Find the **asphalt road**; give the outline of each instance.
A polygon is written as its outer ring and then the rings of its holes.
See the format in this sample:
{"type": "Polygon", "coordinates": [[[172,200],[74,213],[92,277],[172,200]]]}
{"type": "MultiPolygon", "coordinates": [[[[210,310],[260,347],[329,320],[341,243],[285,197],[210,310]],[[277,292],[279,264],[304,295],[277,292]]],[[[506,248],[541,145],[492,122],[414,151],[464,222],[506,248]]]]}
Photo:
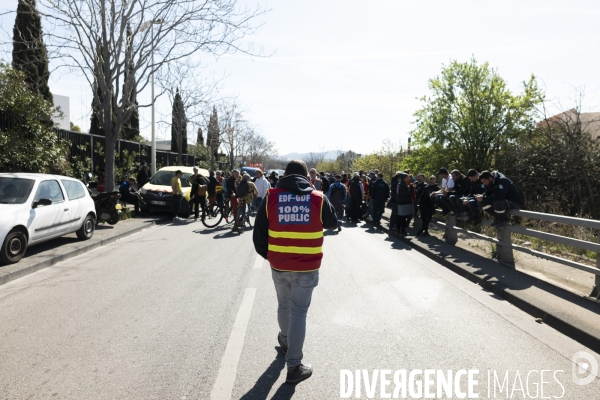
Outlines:
{"type": "MultiPolygon", "coordinates": [[[[314,366],[314,377],[295,386],[285,384],[284,358],[278,353],[275,293],[268,264],[256,259],[250,231],[234,236],[226,229],[208,230],[200,222],[160,225],[0,287],[0,399],[290,399],[337,399],[348,386],[341,383],[342,370],[349,370],[356,381],[356,369],[363,382],[383,370],[390,370],[388,391],[393,395],[395,371],[412,373],[421,384],[424,379],[417,370],[442,370],[456,376],[459,370],[474,370],[474,391],[481,398],[507,398],[508,389],[513,398],[538,398],[542,398],[600,399],[600,379],[583,386],[573,383],[573,355],[585,348],[502,300],[463,279],[401,243],[366,225],[346,226],[340,234],[327,232],[324,247],[325,257],[309,313],[304,361],[314,366]],[[505,383],[502,394],[497,387],[505,383]]],[[[363,383],[359,397],[354,389],[350,398],[371,398],[363,383]]],[[[376,381],[374,398],[381,398],[381,380],[376,381]]],[[[467,375],[462,377],[458,389],[466,392],[467,375]]],[[[419,398],[418,392],[406,392],[406,398],[419,398]]],[[[434,374],[433,395],[440,379],[434,374]]],[[[579,370],[579,378],[588,375],[579,370]]]]}

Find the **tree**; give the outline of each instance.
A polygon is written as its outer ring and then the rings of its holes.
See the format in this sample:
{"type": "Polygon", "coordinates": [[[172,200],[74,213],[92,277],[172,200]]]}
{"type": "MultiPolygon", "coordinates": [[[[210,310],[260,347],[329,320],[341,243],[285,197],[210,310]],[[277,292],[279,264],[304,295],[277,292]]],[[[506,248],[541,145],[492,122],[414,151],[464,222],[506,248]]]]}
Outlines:
{"type": "Polygon", "coordinates": [[[182,155],[187,152],[187,121],[182,100],[178,88],[174,97],[172,114],[171,137],[171,152],[178,152],[178,163],[181,163],[182,155]]]}
{"type": "MultiPolygon", "coordinates": [[[[137,96],[137,86],[133,69],[132,67],[133,63],[129,61],[130,67],[125,72],[124,81],[126,82],[132,80],[133,87],[130,94],[129,98],[126,98],[125,107],[133,109],[130,117],[124,124],[121,133],[122,139],[133,141],[139,141],[140,132],[139,123],[139,114],[137,96]],[[133,74],[133,77],[130,79],[129,75],[133,74]]],[[[132,43],[132,35],[133,35],[130,24],[127,27],[127,46],[126,55],[130,60],[133,56],[132,43]]],[[[123,87],[123,92],[126,90],[123,87]]]]}
{"type": "Polygon", "coordinates": [[[265,163],[270,155],[276,154],[275,143],[269,141],[263,136],[253,131],[252,132],[246,144],[246,152],[245,157],[247,163],[257,164],[261,164],[265,165],[265,163]]]}
{"type": "Polygon", "coordinates": [[[219,120],[217,111],[216,106],[213,106],[213,110],[209,120],[209,123],[207,129],[207,145],[210,150],[210,169],[214,171],[214,162],[218,152],[221,142],[221,133],[219,124],[219,120]]]}
{"type": "Polygon", "coordinates": [[[243,115],[239,105],[234,101],[229,102],[223,102],[220,104],[219,111],[220,116],[219,121],[219,129],[223,146],[229,162],[229,169],[235,169],[236,160],[244,154],[249,139],[252,135],[252,130],[249,126],[243,115]]]}
{"type": "MultiPolygon", "coordinates": [[[[242,51],[253,54],[252,46],[241,46],[242,39],[256,30],[253,21],[265,11],[261,9],[238,9],[237,0],[206,2],[163,0],[61,0],[41,0],[40,5],[45,5],[41,14],[56,25],[50,35],[52,44],[62,56],[65,67],[79,69],[88,80],[97,105],[99,125],[105,132],[106,140],[105,154],[106,190],[114,189],[116,144],[122,127],[130,118],[135,108],[129,101],[134,90],[143,91],[150,83],[150,77],[164,66],[176,62],[184,63],[191,59],[200,51],[218,56],[228,52],[242,51]],[[126,57],[128,38],[126,28],[129,24],[132,28],[130,39],[132,57],[126,57]],[[124,71],[130,71],[125,78],[124,71]],[[97,43],[102,51],[97,51],[97,43]],[[103,57],[96,57],[99,52],[103,57]]],[[[141,106],[150,106],[156,99],[157,95],[149,103],[141,106]]]]}
{"type": "MultiPolygon", "coordinates": [[[[105,136],[105,130],[102,128],[100,119],[101,113],[100,107],[104,100],[102,92],[99,86],[99,80],[102,79],[104,68],[104,62],[103,60],[107,58],[106,52],[103,52],[100,43],[97,43],[95,56],[97,57],[97,65],[94,70],[93,74],[94,78],[92,88],[95,94],[92,98],[92,102],[91,106],[92,110],[89,133],[95,135],[105,136]]],[[[116,102],[113,97],[111,104],[113,122],[116,120],[116,114],[114,108],[116,102]]]]}
{"type": "Polygon", "coordinates": [[[515,96],[508,89],[506,83],[487,62],[479,66],[473,57],[469,62],[461,63],[454,61],[442,68],[441,75],[428,81],[431,95],[422,97],[423,108],[416,112],[416,128],[412,133],[418,147],[434,145],[441,150],[462,169],[474,168],[479,170],[492,168],[499,152],[523,133],[534,127],[533,117],[537,106],[543,99],[534,76],[524,83],[523,93],[515,96]]]}
{"type": "Polygon", "coordinates": [[[498,166],[500,170],[508,175],[516,184],[522,192],[528,209],[543,212],[573,216],[598,218],[600,214],[600,204],[596,203],[600,195],[600,144],[596,138],[600,133],[600,115],[596,113],[582,113],[583,94],[580,93],[574,108],[550,117],[544,105],[540,110],[541,120],[531,132],[518,138],[499,158],[498,166]]]}
{"type": "Polygon", "coordinates": [[[15,24],[13,31],[13,41],[12,62],[13,68],[24,72],[26,81],[31,90],[42,95],[48,101],[53,102],[53,98],[48,86],[49,73],[47,49],[43,41],[43,36],[40,16],[37,9],[35,0],[19,0],[18,3],[15,24]]]}
{"type": "Polygon", "coordinates": [[[5,64],[0,64],[0,107],[4,118],[0,118],[0,172],[64,173],[66,166],[66,146],[59,144],[57,133],[53,130],[52,117],[56,112],[51,101],[46,100],[41,94],[32,91],[26,81],[26,75],[21,71],[11,68],[5,64]]]}
{"type": "Polygon", "coordinates": [[[203,146],[205,145],[203,133],[202,129],[199,127],[197,132],[197,136],[196,145],[200,145],[203,146]]]}

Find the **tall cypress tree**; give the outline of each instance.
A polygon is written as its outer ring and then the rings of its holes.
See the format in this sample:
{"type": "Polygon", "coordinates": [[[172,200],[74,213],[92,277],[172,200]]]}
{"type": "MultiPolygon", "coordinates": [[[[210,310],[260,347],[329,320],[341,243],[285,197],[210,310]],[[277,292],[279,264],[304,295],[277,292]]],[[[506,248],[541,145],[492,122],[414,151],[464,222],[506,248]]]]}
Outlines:
{"type": "Polygon", "coordinates": [[[219,128],[217,111],[215,106],[213,106],[213,111],[210,117],[209,122],[207,129],[207,146],[209,147],[210,157],[210,166],[211,170],[214,170],[215,165],[215,158],[218,154],[218,149],[220,145],[220,128],[219,128]]]}
{"type": "Polygon", "coordinates": [[[183,102],[178,89],[177,89],[173,104],[171,138],[171,151],[183,154],[187,153],[187,122],[183,102]],[[179,148],[179,143],[181,143],[181,148],[179,148]]]}
{"type": "Polygon", "coordinates": [[[126,55],[127,59],[126,63],[130,66],[125,71],[123,89],[123,95],[126,96],[125,89],[126,83],[130,76],[133,75],[133,85],[131,92],[127,98],[127,104],[133,107],[133,112],[128,121],[124,125],[121,131],[121,137],[126,140],[133,140],[140,135],[139,122],[139,117],[137,97],[137,84],[136,84],[133,66],[132,35],[132,31],[129,24],[127,27],[127,46],[126,55]]]}
{"type": "Polygon", "coordinates": [[[49,72],[47,51],[43,41],[41,19],[37,10],[35,0],[18,0],[17,12],[13,34],[13,48],[12,55],[13,59],[12,64],[14,68],[24,72],[26,76],[26,82],[31,90],[42,95],[44,99],[53,102],[53,98],[48,86],[49,72]]]}
{"type": "Polygon", "coordinates": [[[213,106],[213,111],[209,120],[209,124],[207,130],[207,145],[213,150],[213,154],[216,156],[218,152],[218,149],[220,145],[220,130],[218,121],[218,117],[217,110],[215,106],[213,106]]]}
{"type": "Polygon", "coordinates": [[[196,145],[199,145],[204,146],[204,138],[202,129],[199,127],[197,132],[197,136],[196,145]]]}

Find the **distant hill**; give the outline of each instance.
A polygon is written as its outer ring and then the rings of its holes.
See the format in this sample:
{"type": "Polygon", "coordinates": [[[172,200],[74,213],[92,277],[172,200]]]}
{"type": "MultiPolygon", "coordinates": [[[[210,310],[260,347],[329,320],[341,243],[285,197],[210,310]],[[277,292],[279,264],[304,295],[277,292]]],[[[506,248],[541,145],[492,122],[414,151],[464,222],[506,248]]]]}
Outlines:
{"type": "MultiPolygon", "coordinates": [[[[309,158],[309,153],[300,153],[292,152],[292,153],[281,155],[276,156],[275,158],[279,159],[288,160],[299,159],[304,160],[308,158],[309,158]]],[[[337,150],[333,150],[327,152],[324,157],[325,160],[334,160],[336,159],[338,155],[338,151],[337,150]]],[[[342,153],[344,152],[346,151],[342,151],[342,153]]],[[[316,150],[315,153],[317,152],[316,150]]]]}

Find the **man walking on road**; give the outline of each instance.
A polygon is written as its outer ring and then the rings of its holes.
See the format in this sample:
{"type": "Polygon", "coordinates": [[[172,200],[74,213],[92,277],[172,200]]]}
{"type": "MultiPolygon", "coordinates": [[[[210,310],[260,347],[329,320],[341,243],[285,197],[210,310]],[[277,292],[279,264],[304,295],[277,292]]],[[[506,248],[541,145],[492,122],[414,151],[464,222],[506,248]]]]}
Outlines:
{"type": "Polygon", "coordinates": [[[312,376],[312,367],[302,364],[307,312],[310,305],[313,289],[318,285],[320,268],[322,257],[323,229],[335,229],[338,225],[334,210],[328,199],[319,191],[312,189],[308,175],[308,169],[304,161],[294,160],[287,165],[284,176],[279,182],[277,188],[270,189],[260,207],[256,217],[253,238],[254,245],[258,254],[270,262],[272,270],[272,276],[277,294],[278,308],[277,314],[280,331],[277,338],[282,350],[286,355],[287,373],[286,382],[296,384],[312,376]]]}

